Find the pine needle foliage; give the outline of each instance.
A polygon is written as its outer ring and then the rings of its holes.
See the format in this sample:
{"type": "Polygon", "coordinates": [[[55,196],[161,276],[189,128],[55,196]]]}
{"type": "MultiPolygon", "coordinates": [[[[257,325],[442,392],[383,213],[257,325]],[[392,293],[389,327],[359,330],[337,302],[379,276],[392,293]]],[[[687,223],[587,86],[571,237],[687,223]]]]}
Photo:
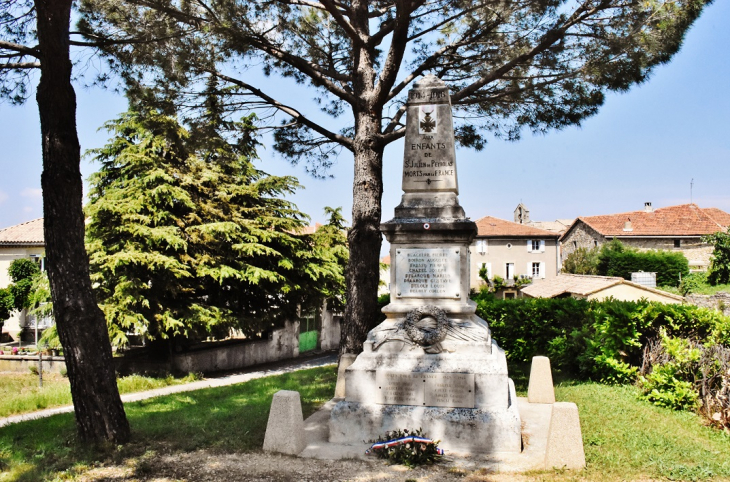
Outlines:
{"type": "Polygon", "coordinates": [[[105,312],[113,345],[126,345],[130,333],[142,334],[150,340],[191,339],[210,336],[223,337],[232,329],[254,334],[272,326],[279,320],[293,315],[300,304],[321,302],[342,275],[337,259],[345,245],[337,245],[334,254],[326,247],[316,246],[312,235],[301,234],[309,218],[283,197],[301,187],[293,176],[270,176],[254,167],[255,143],[251,136],[252,116],[236,123],[224,123],[211,108],[208,117],[186,129],[176,119],[153,108],[136,106],[106,126],[115,136],[103,147],[92,152],[101,169],[92,176],[88,207],[87,246],[98,301],[105,312]],[[221,133],[235,127],[239,135],[230,140],[221,133]]]}

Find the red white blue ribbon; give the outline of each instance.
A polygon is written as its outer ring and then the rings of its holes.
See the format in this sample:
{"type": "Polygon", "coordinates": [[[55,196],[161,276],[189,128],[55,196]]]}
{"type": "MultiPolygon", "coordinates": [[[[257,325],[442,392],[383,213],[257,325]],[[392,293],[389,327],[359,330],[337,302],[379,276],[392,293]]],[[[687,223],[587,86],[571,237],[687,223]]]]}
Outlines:
{"type": "MultiPolygon", "coordinates": [[[[391,440],[384,442],[380,442],[372,444],[370,448],[364,453],[369,454],[373,452],[371,451],[384,449],[403,444],[410,443],[433,444],[434,442],[433,440],[426,438],[414,436],[409,436],[391,440]]],[[[444,455],[444,450],[440,448],[437,448],[437,455],[444,455]]]]}

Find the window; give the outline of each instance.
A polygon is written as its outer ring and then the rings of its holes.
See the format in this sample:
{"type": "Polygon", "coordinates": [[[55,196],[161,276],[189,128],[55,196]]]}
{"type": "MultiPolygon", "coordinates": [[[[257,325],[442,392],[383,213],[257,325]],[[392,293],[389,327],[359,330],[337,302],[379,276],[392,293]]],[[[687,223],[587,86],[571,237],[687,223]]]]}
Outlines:
{"type": "Polygon", "coordinates": [[[532,269],[532,277],[535,278],[539,278],[540,276],[540,263],[538,262],[533,262],[531,267],[532,269]]]}
{"type": "Polygon", "coordinates": [[[680,248],[681,246],[681,239],[674,239],[674,248],[680,248]]]}
{"type": "Polygon", "coordinates": [[[577,249],[577,241],[573,241],[573,245],[574,249],[577,249]]]}
{"type": "Polygon", "coordinates": [[[598,244],[597,240],[594,240],[593,243],[594,248],[598,246],[598,244]]]}
{"type": "Polygon", "coordinates": [[[487,252],[488,245],[488,241],[485,239],[478,239],[476,242],[476,251],[480,254],[486,254],[487,252]]]}
{"type": "Polygon", "coordinates": [[[540,253],[545,251],[545,240],[527,240],[527,248],[528,252],[535,253],[540,253]]]}
{"type": "Polygon", "coordinates": [[[531,261],[527,263],[526,269],[527,275],[533,279],[540,279],[545,278],[546,274],[546,267],[545,262],[539,261],[531,261]]]}

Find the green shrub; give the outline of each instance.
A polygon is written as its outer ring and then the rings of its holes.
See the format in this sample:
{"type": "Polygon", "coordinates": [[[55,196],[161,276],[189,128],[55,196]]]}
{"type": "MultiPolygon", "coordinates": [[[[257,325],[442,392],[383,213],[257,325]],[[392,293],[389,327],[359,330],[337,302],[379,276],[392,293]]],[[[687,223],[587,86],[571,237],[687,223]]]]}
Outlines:
{"type": "Polygon", "coordinates": [[[701,287],[707,284],[708,280],[708,276],[706,272],[699,273],[691,273],[683,277],[679,285],[679,291],[683,297],[691,293],[695,293],[699,291],[701,287]]]}
{"type": "Polygon", "coordinates": [[[625,247],[619,240],[615,240],[603,246],[598,257],[598,274],[608,276],[619,276],[630,281],[632,272],[657,272],[657,286],[678,286],[681,278],[686,277],[689,273],[689,266],[687,258],[681,253],[668,251],[640,251],[625,247]]]}
{"type": "Polygon", "coordinates": [[[708,280],[711,285],[726,284],[730,283],[730,226],[726,232],[719,232],[703,237],[701,241],[713,245],[713,252],[709,271],[708,280]]]}
{"type": "Polygon", "coordinates": [[[698,346],[687,339],[670,337],[663,330],[660,334],[660,342],[654,349],[648,360],[651,372],[639,378],[639,387],[643,390],[642,398],[660,406],[678,410],[697,409],[699,400],[699,394],[695,387],[702,351],[698,346]]]}
{"type": "Polygon", "coordinates": [[[599,252],[599,248],[595,247],[590,250],[584,247],[580,247],[568,255],[565,259],[563,263],[562,271],[566,273],[585,275],[598,275],[599,252]]]}
{"type": "Polygon", "coordinates": [[[630,382],[636,375],[636,367],[642,366],[643,350],[649,341],[658,338],[663,327],[670,336],[704,340],[713,343],[730,344],[730,319],[715,311],[688,305],[677,305],[646,301],[632,302],[609,299],[605,301],[590,301],[567,298],[554,299],[526,298],[511,300],[497,300],[482,296],[476,296],[477,314],[489,324],[493,337],[506,352],[509,360],[515,362],[530,362],[534,355],[549,356],[552,366],[586,378],[616,383],[630,382]]]}

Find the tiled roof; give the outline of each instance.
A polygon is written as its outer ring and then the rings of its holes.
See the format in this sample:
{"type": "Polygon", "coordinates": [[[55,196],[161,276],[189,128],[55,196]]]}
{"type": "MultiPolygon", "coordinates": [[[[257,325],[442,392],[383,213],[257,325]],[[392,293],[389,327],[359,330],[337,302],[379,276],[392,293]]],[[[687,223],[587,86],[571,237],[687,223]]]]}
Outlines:
{"type": "Polygon", "coordinates": [[[44,239],[43,218],[39,218],[34,220],[6,228],[0,230],[0,245],[45,245],[44,239]]]}
{"type": "Polygon", "coordinates": [[[707,214],[715,221],[722,226],[726,227],[730,226],[730,214],[720,209],[716,208],[701,208],[707,214]]]}
{"type": "Polygon", "coordinates": [[[537,237],[544,238],[548,237],[557,238],[559,234],[545,230],[526,225],[495,218],[490,216],[486,216],[476,221],[478,229],[478,236],[483,237],[537,237]]]}
{"type": "Polygon", "coordinates": [[[660,294],[679,301],[683,301],[682,297],[677,295],[647,287],[626,280],[620,277],[594,276],[586,275],[560,274],[558,277],[538,281],[521,289],[522,293],[528,296],[538,298],[552,298],[564,294],[575,294],[581,296],[587,296],[618,284],[625,284],[642,290],[649,291],[660,294]]]}
{"type": "Polygon", "coordinates": [[[390,255],[387,255],[380,259],[380,263],[388,265],[392,264],[391,263],[391,259],[390,255]]]}
{"type": "Polygon", "coordinates": [[[573,219],[559,219],[554,221],[531,221],[525,224],[529,226],[553,232],[560,234],[564,233],[573,222],[573,219]]]}
{"type": "Polygon", "coordinates": [[[712,208],[712,217],[703,209],[694,204],[686,204],[661,208],[651,211],[642,210],[616,214],[584,217],[579,217],[575,222],[582,221],[602,235],[607,236],[698,236],[714,233],[725,228],[715,219],[730,215],[716,208],[712,208]],[[626,230],[628,221],[630,224],[630,230],[626,230]]]}
{"type": "Polygon", "coordinates": [[[306,226],[299,228],[296,229],[293,234],[304,235],[313,234],[323,225],[317,222],[314,226],[306,226]]]}

